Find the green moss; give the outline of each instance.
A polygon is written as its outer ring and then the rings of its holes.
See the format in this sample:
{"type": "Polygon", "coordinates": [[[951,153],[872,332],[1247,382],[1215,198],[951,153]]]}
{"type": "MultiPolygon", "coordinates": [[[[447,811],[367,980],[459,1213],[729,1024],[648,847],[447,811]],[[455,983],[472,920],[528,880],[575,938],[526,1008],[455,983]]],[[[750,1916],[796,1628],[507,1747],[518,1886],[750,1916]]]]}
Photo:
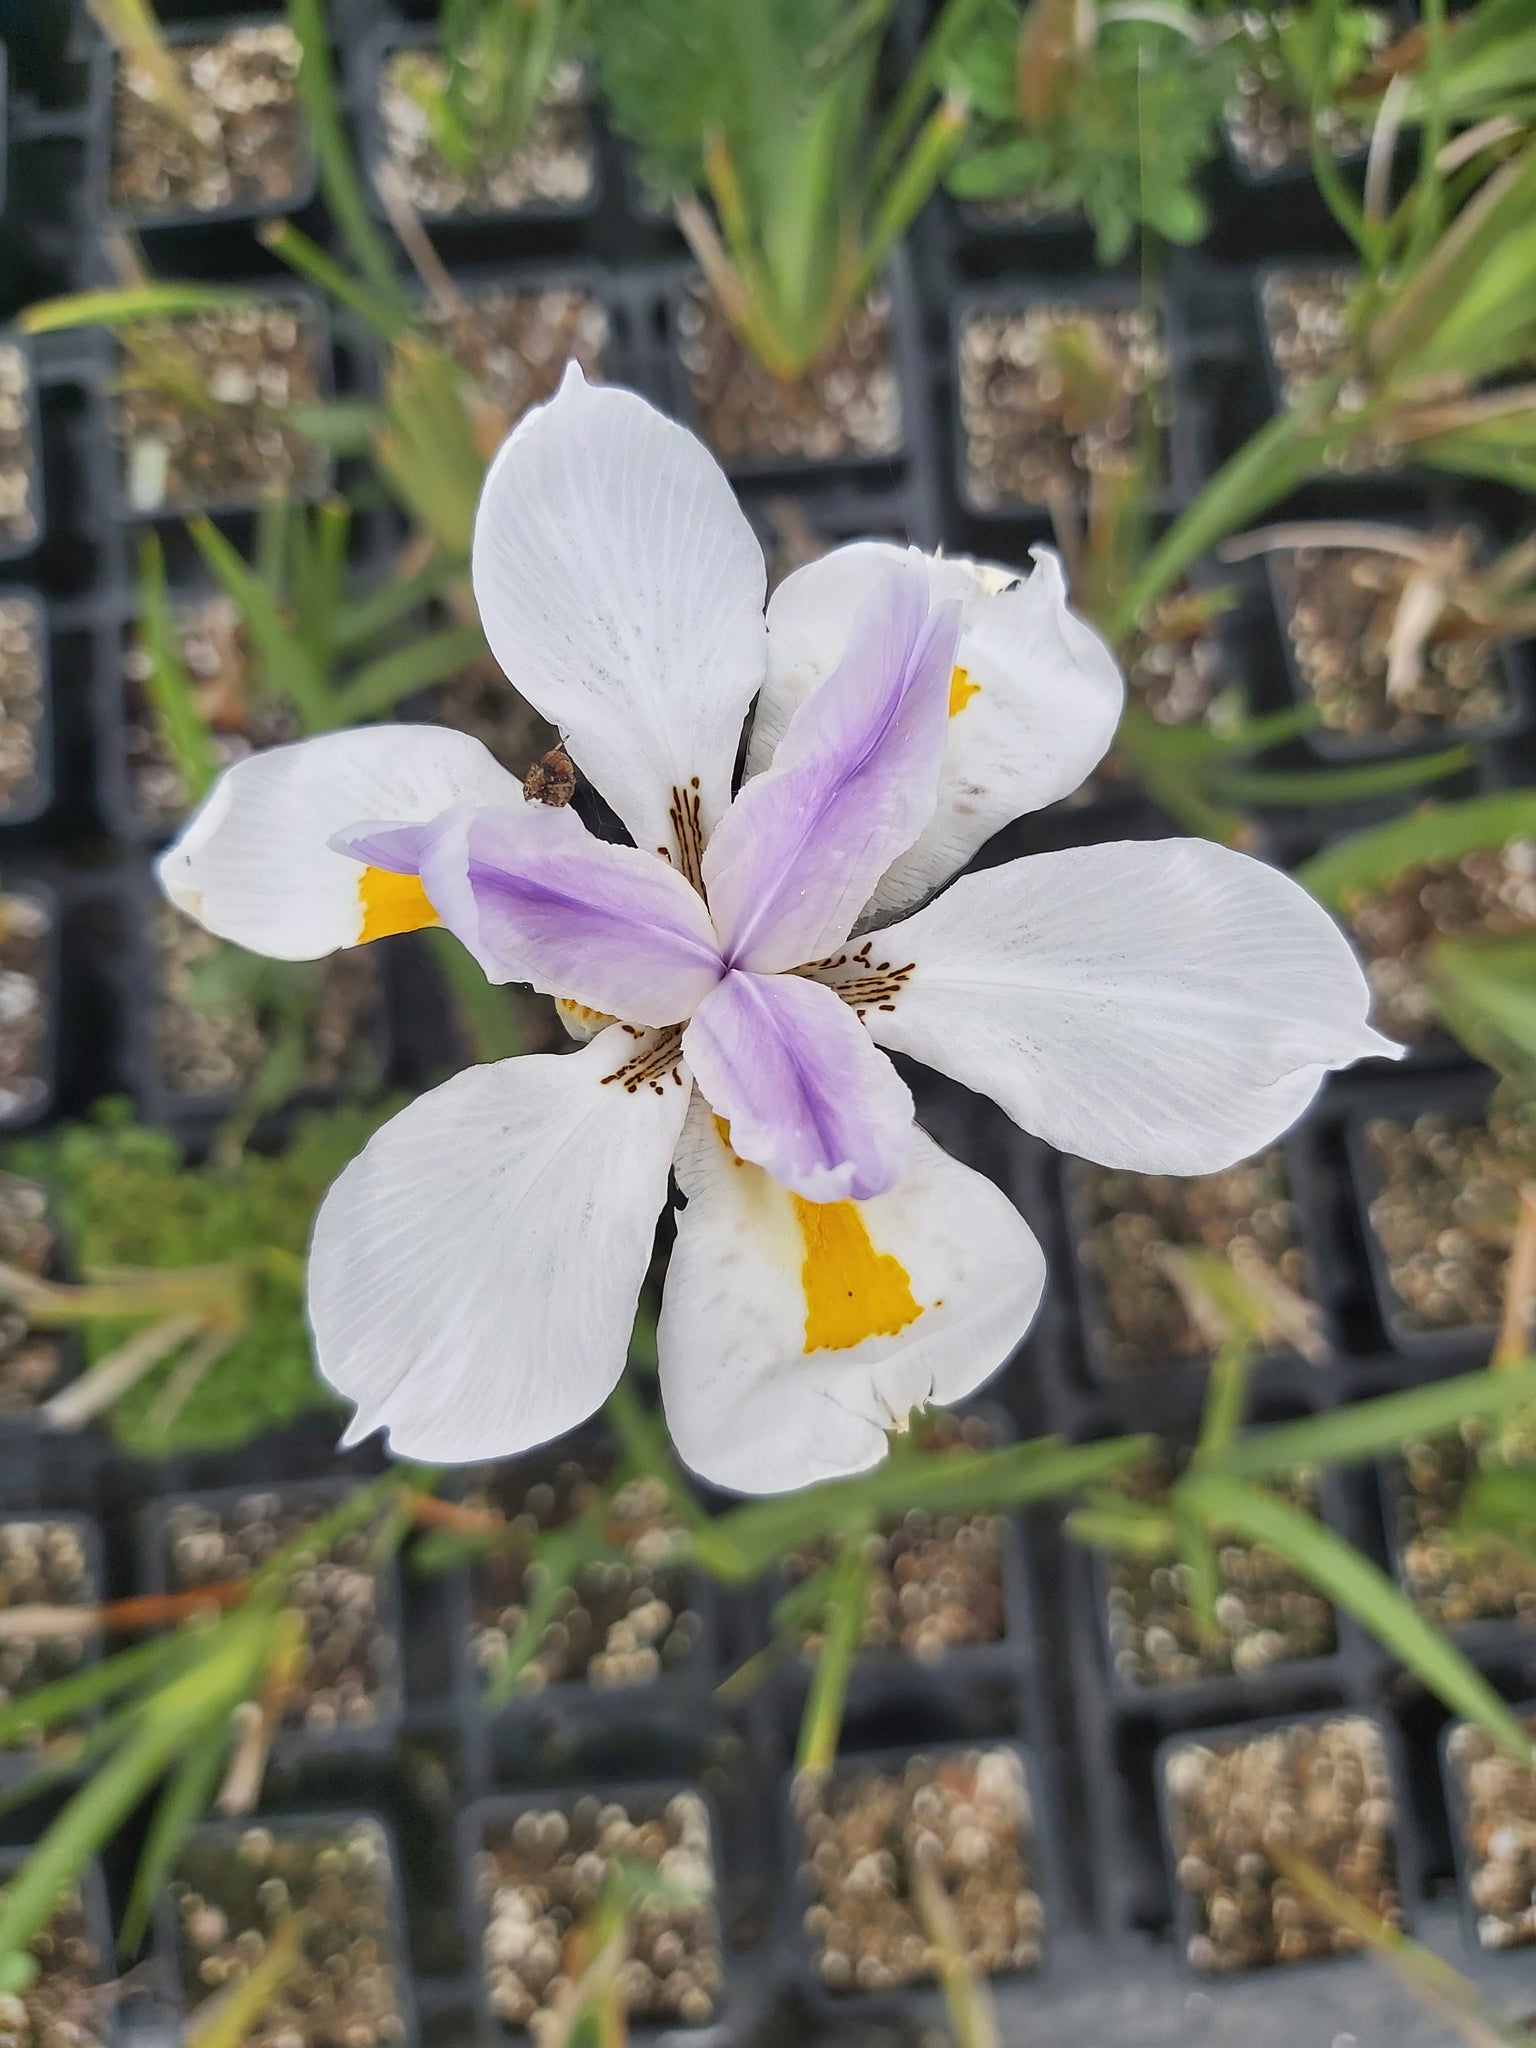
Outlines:
{"type": "MultiPolygon", "coordinates": [[[[343,1107],[302,1117],[287,1148],[275,1157],[248,1153],[229,1166],[187,1167],[169,1134],[132,1123],[125,1105],[109,1102],[88,1120],[9,1147],[4,1163],[49,1187],[75,1268],[82,1274],[117,1267],[173,1268],[239,1261],[249,1274],[250,1325],[204,1377],[166,1429],[151,1427],[150,1413],[172,1365],[160,1366],[113,1407],[108,1424],[126,1448],[147,1453],[232,1446],[334,1400],[315,1376],[302,1299],[303,1262],[314,1214],[325,1189],[399,1103],[343,1107]]],[[[143,1324],[107,1322],[87,1328],[87,1358],[94,1363],[143,1324]]]]}

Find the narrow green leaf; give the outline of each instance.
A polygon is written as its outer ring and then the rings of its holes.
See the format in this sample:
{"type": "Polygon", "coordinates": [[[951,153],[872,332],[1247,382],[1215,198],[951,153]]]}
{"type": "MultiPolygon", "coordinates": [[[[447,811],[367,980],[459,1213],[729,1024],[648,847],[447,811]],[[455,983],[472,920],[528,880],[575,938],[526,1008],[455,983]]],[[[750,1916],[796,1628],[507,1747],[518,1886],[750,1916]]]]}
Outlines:
{"type": "Polygon", "coordinates": [[[228,1721],[215,1722],[198,1737],[178,1763],[158,1803],[145,1838],[118,1938],[119,1954],[130,1958],[138,1949],[146,1933],[154,1906],[172,1871],[177,1856],[193,1824],[200,1818],[216,1791],[231,1743],[231,1729],[228,1721]]]}
{"type": "Polygon", "coordinates": [[[356,651],[440,593],[448,583],[467,572],[467,565],[436,552],[421,569],[408,576],[390,575],[364,597],[339,604],[330,620],[329,645],[336,655],[356,651]]]}
{"type": "Polygon", "coordinates": [[[1271,805],[1292,805],[1357,801],[1409,789],[1464,771],[1474,763],[1469,748],[1459,745],[1440,751],[1393,761],[1295,771],[1233,770],[1220,763],[1210,770],[1210,781],[1220,794],[1236,802],[1271,805]]]}
{"type": "Polygon", "coordinates": [[[796,1771],[826,1772],[836,1757],[848,1685],[861,1637],[868,1604],[869,1574],[862,1533],[847,1538],[823,1588],[822,1617],[823,1639],[808,1692],[797,1745],[796,1771]]]}
{"type": "Polygon", "coordinates": [[[336,693],[335,720],[342,725],[356,724],[394,708],[406,698],[438,682],[489,652],[479,627],[448,627],[428,634],[364,665],[336,693]]]}
{"type": "Polygon", "coordinates": [[[156,535],[143,538],[139,553],[140,640],[149,665],[144,684],[160,736],[195,804],[201,801],[218,773],[218,762],[209,728],[200,711],[195,686],[181,656],[179,638],[166,587],[162,549],[156,535]]]}
{"type": "Polygon", "coordinates": [[[264,686],[272,695],[286,698],[294,707],[310,734],[330,730],[337,722],[332,695],[324,672],[314,654],[280,611],[274,595],[238,554],[226,537],[205,516],[188,521],[188,530],[212,574],[241,612],[264,671],[264,686]]]}
{"type": "Polygon", "coordinates": [[[1325,906],[1341,909],[1349,893],[1383,887],[1408,868],[1423,864],[1455,860],[1470,851],[1504,845],[1511,838],[1536,833],[1536,790],[1522,789],[1420,811],[1351,836],[1325,849],[1299,869],[1296,876],[1325,906]]]}
{"type": "Polygon", "coordinates": [[[1490,1420],[1536,1406],[1536,1360],[1514,1367],[1473,1373],[1374,1398],[1293,1422],[1241,1432],[1210,1467],[1232,1478],[1284,1477],[1297,1469],[1356,1463],[1398,1451],[1407,1443],[1447,1434],[1467,1420],[1490,1420]]]}
{"type": "Polygon", "coordinates": [[[326,202],[354,262],[381,298],[394,303],[406,321],[410,316],[410,305],[399,283],[390,249],[372,216],[363,195],[345,134],[331,66],[327,25],[321,0],[288,0],[288,19],[302,50],[298,84],[326,202]]]}
{"type": "Polygon", "coordinates": [[[17,315],[17,326],[31,336],[52,333],[87,325],[99,325],[114,329],[151,319],[238,308],[253,303],[250,292],[186,283],[169,282],[105,289],[63,296],[37,303],[17,315]]]}
{"type": "Polygon", "coordinates": [[[0,1749],[12,1745],[30,1729],[44,1729],[77,1718],[98,1705],[132,1688],[158,1668],[179,1661],[180,1646],[174,1638],[165,1637],[118,1651],[0,1707],[0,1749]]]}

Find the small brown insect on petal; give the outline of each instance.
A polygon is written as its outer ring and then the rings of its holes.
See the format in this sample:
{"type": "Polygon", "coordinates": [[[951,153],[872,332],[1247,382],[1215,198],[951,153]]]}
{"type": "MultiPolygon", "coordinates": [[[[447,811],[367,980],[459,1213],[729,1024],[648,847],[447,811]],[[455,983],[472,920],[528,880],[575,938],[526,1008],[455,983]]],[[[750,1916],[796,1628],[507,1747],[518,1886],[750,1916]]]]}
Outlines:
{"type": "Polygon", "coordinates": [[[574,764],[563,748],[557,746],[550,749],[531,765],[524,778],[523,789],[528,800],[558,807],[570,804],[576,788],[576,772],[574,764]]]}

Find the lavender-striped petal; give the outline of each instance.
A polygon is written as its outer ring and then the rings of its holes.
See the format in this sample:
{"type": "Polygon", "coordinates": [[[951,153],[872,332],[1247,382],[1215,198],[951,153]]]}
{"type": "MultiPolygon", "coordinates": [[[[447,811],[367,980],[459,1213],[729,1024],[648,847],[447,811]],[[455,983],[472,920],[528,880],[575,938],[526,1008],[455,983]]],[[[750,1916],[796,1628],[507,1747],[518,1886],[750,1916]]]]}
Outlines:
{"type": "Polygon", "coordinates": [[[842,661],[795,711],[768,771],[746,785],[708,843],[702,870],[725,956],[732,965],[763,974],[782,971],[822,958],[848,935],[881,875],[916,838],[933,813],[947,732],[950,683],[961,613],[957,602],[929,606],[927,569],[916,555],[884,574],[854,617],[842,661]]]}
{"type": "Polygon", "coordinates": [[[850,1009],[825,986],[794,976],[764,976],[737,970],[728,973],[700,1004],[684,1034],[683,1053],[710,1107],[729,1125],[733,1149],[812,1203],[867,1199],[893,1188],[901,1173],[914,1127],[911,1094],[850,1009]]]}

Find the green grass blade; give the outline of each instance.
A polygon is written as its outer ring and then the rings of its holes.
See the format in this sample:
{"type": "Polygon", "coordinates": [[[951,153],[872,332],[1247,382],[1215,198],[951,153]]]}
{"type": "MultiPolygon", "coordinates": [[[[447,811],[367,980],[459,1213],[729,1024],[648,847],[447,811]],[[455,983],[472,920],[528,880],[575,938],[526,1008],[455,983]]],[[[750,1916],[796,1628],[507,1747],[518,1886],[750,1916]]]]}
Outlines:
{"type": "Polygon", "coordinates": [[[166,1637],[119,1651],[0,1707],[0,1748],[14,1744],[28,1729],[47,1728],[60,1721],[72,1719],[131,1688],[163,1666],[179,1660],[180,1645],[172,1638],[166,1637]]]}
{"type": "Polygon", "coordinates": [[[1245,1483],[1207,1470],[1187,1474],[1175,1491],[1183,1507],[1201,1516],[1213,1530],[1227,1531],[1264,1544],[1286,1560],[1339,1607],[1347,1610],[1451,1710],[1479,1724],[1512,1759],[1527,1767],[1536,1764],[1536,1750],[1519,1719],[1482,1676],[1438,1629],[1428,1622],[1381,1570],[1326,1526],[1290,1504],[1245,1483]]]}
{"type": "Polygon", "coordinates": [[[97,290],[53,298],[35,304],[18,315],[16,324],[25,334],[38,335],[64,331],[90,324],[116,329],[152,319],[236,308],[254,303],[249,292],[196,284],[168,282],[97,290]]]}
{"type": "Polygon", "coordinates": [[[188,1832],[207,1807],[216,1790],[231,1743],[231,1730],[228,1721],[217,1723],[204,1731],[178,1763],[155,1809],[139,1859],[118,1939],[119,1954],[130,1958],[141,1945],[155,1905],[188,1832]]]}
{"type": "Polygon", "coordinates": [[[201,517],[188,521],[188,530],[210,571],[241,612],[264,670],[263,684],[270,694],[289,699],[310,734],[327,730],[336,723],[332,694],[324,674],[310,649],[284,617],[266,584],[250,569],[224,535],[208,519],[201,517]]]}
{"type": "Polygon", "coordinates": [[[1232,1478],[1284,1477],[1296,1469],[1355,1463],[1401,1450],[1405,1443],[1445,1435],[1467,1420],[1490,1420],[1536,1406],[1536,1363],[1469,1374],[1378,1397],[1293,1422],[1242,1432],[1210,1466],[1232,1478]]]}
{"type": "Polygon", "coordinates": [[[1342,908],[1349,893],[1382,887],[1408,868],[1428,863],[1456,860],[1469,851],[1500,846],[1512,838],[1536,832],[1536,790],[1525,789],[1477,798],[1439,808],[1422,810],[1348,837],[1320,853],[1297,870],[1297,878],[1328,908],[1342,908]]]}
{"type": "Polygon", "coordinates": [[[330,621],[329,645],[335,654],[355,651],[407,617],[412,611],[440,593],[451,581],[465,573],[466,565],[436,552],[423,567],[410,576],[390,576],[364,597],[339,604],[330,621]]]}
{"type": "Polygon", "coordinates": [[[141,643],[149,663],[144,685],[159,733],[195,804],[201,801],[218,773],[218,762],[211,733],[198,705],[195,685],[181,657],[179,638],[167,592],[162,551],[158,537],[151,535],[142,540],[138,557],[141,643]]]}
{"type": "Polygon", "coordinates": [[[298,87],[317,161],[326,203],[357,267],[383,300],[395,304],[403,321],[410,320],[410,304],[399,284],[390,248],[368,208],[345,135],[330,60],[327,26],[321,0],[288,0],[288,19],[302,50],[298,87]]]}
{"type": "Polygon", "coordinates": [[[489,653],[479,627],[449,627],[426,635],[363,666],[336,692],[335,717],[339,724],[354,724],[393,709],[404,699],[428,687],[489,653]]]}
{"type": "Polygon", "coordinates": [[[1457,746],[1404,760],[1311,770],[1266,772],[1231,769],[1219,763],[1209,770],[1209,781],[1218,794],[1234,802],[1268,805],[1295,805],[1356,801],[1409,789],[1464,771],[1474,763],[1469,748],[1457,746]]]}

